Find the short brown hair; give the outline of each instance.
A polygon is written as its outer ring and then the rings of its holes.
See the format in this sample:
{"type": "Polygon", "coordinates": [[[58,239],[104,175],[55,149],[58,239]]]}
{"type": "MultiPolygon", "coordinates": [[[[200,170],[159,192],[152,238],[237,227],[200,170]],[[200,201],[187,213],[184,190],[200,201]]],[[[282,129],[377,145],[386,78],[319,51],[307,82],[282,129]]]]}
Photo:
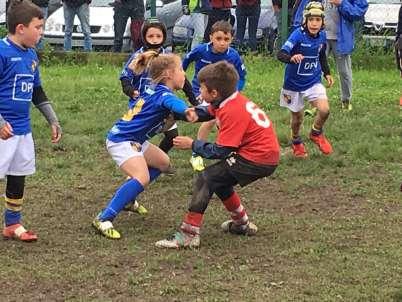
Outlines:
{"type": "Polygon", "coordinates": [[[135,74],[140,74],[146,70],[148,70],[153,82],[156,83],[164,82],[165,75],[164,71],[173,69],[181,65],[181,60],[179,56],[175,54],[160,54],[156,51],[150,50],[138,55],[129,65],[129,67],[135,74]]]}
{"type": "Polygon", "coordinates": [[[23,24],[24,26],[28,27],[33,18],[43,19],[44,17],[42,10],[35,4],[28,0],[12,0],[9,6],[7,13],[7,24],[8,30],[10,34],[15,34],[16,28],[19,24],[23,24]]]}
{"type": "Polygon", "coordinates": [[[227,34],[231,34],[233,37],[233,29],[230,23],[226,21],[222,21],[222,20],[214,23],[211,28],[210,35],[214,34],[216,32],[221,31],[227,34]]]}
{"type": "Polygon", "coordinates": [[[212,64],[207,65],[200,70],[198,74],[198,79],[200,84],[204,84],[209,91],[216,90],[218,93],[221,100],[228,98],[231,95],[237,90],[237,85],[239,78],[239,76],[234,66],[226,61],[219,61],[219,62],[212,64]]]}

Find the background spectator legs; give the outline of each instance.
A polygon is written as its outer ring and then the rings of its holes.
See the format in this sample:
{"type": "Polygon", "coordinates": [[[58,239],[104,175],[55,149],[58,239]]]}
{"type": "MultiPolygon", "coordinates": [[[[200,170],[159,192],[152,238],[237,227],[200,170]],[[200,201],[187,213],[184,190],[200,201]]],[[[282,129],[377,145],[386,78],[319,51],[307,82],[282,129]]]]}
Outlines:
{"type": "Polygon", "coordinates": [[[42,36],[40,40],[37,44],[36,46],[37,50],[42,50],[44,47],[44,37],[45,25],[48,13],[48,7],[41,7],[42,13],[43,11],[44,19],[43,32],[42,36]]]}
{"type": "Polygon", "coordinates": [[[236,10],[237,22],[236,36],[237,42],[241,48],[244,46],[244,38],[247,21],[248,18],[248,26],[249,46],[252,52],[257,50],[257,40],[256,35],[261,9],[259,5],[255,6],[243,7],[239,6],[236,10]]]}
{"type": "Polygon", "coordinates": [[[68,7],[64,2],[63,4],[65,24],[64,51],[70,51],[72,48],[72,35],[74,23],[74,18],[76,14],[79,19],[81,24],[81,28],[84,35],[84,51],[92,51],[92,44],[90,27],[89,22],[89,4],[83,4],[77,8],[68,7]]]}
{"type": "Polygon", "coordinates": [[[191,20],[194,27],[193,39],[192,40],[191,49],[193,49],[199,44],[203,42],[204,34],[206,25],[208,21],[208,15],[201,13],[193,13],[191,16],[191,20]]]}
{"type": "Polygon", "coordinates": [[[141,28],[144,22],[144,20],[143,19],[139,19],[135,20],[136,19],[131,18],[131,23],[130,28],[131,36],[133,51],[135,51],[142,47],[143,45],[143,43],[141,35],[141,28]]]}
{"type": "Polygon", "coordinates": [[[218,21],[222,20],[229,21],[230,21],[230,15],[231,17],[230,9],[216,9],[212,8],[208,13],[208,20],[206,28],[204,34],[204,42],[209,42],[211,38],[209,38],[212,25],[218,21]]]}
{"type": "Polygon", "coordinates": [[[129,9],[121,5],[119,6],[114,7],[114,35],[115,33],[114,41],[113,52],[121,52],[122,50],[123,42],[123,38],[127,23],[129,16],[129,9]]]}

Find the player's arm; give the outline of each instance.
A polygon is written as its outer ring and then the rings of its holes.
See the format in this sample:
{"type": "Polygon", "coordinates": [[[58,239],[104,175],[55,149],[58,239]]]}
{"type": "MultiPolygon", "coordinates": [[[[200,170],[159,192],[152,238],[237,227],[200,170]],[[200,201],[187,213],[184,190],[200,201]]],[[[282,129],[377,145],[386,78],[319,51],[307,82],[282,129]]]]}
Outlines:
{"type": "Polygon", "coordinates": [[[132,82],[134,78],[134,74],[132,70],[128,67],[132,61],[135,57],[134,53],[129,59],[123,68],[123,69],[120,76],[120,80],[122,88],[123,93],[129,97],[131,97],[129,98],[135,97],[135,90],[132,84],[132,82]]]}
{"type": "Polygon", "coordinates": [[[197,154],[204,158],[211,159],[223,159],[233,152],[234,152],[238,149],[234,147],[222,146],[215,143],[206,142],[202,140],[193,140],[192,147],[192,151],[197,154]]]}
{"type": "Polygon", "coordinates": [[[200,103],[199,102],[195,96],[193,92],[191,83],[190,82],[186,76],[183,89],[182,89],[186,96],[188,101],[191,105],[196,106],[200,103]]]}
{"type": "Polygon", "coordinates": [[[319,55],[319,60],[324,77],[325,77],[328,75],[330,75],[330,70],[326,54],[326,44],[324,44],[324,45],[321,49],[319,55]]]}
{"type": "Polygon", "coordinates": [[[52,129],[52,142],[56,143],[60,140],[62,132],[57,116],[42,87],[43,86],[36,86],[33,91],[32,100],[33,103],[38,109],[46,119],[52,129]]]}
{"type": "Polygon", "coordinates": [[[183,70],[186,71],[191,62],[192,62],[196,61],[199,55],[201,47],[204,45],[200,44],[184,56],[182,63],[183,70]]]}
{"type": "Polygon", "coordinates": [[[300,32],[296,30],[292,33],[288,39],[281,48],[277,54],[277,56],[278,60],[284,63],[290,64],[293,63],[300,63],[303,58],[304,57],[300,54],[296,54],[292,55],[292,51],[298,42],[300,38],[300,32]]]}
{"type": "Polygon", "coordinates": [[[236,61],[235,67],[238,73],[239,77],[239,79],[237,85],[237,89],[238,91],[242,91],[245,85],[246,81],[246,75],[247,73],[246,68],[240,56],[238,54],[236,61]]]}

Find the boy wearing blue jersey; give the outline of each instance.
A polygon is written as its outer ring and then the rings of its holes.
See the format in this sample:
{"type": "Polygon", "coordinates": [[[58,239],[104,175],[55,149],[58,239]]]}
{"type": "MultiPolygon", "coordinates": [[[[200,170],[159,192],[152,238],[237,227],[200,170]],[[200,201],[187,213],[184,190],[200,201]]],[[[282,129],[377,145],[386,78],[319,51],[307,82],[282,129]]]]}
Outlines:
{"type": "Polygon", "coordinates": [[[307,152],[300,135],[300,128],[303,121],[304,114],[303,110],[305,98],[315,108],[318,110],[309,137],[318,147],[323,154],[328,155],[333,152],[332,146],[323,133],[323,126],[329,115],[329,105],[325,87],[321,83],[321,74],[323,73],[329,87],[333,86],[333,79],[330,72],[325,53],[326,47],[326,36],[323,30],[324,24],[324,9],[321,3],[317,2],[310,2],[305,8],[303,26],[294,31],[282,47],[278,54],[278,59],[286,64],[284,83],[280,96],[280,105],[287,108],[291,111],[292,146],[294,157],[303,158],[307,157],[307,152]]]}
{"type": "Polygon", "coordinates": [[[43,29],[43,14],[40,8],[28,0],[19,0],[11,3],[7,13],[8,36],[0,41],[0,178],[6,178],[6,187],[3,238],[8,239],[15,239],[28,242],[37,240],[37,235],[32,231],[26,230],[21,223],[21,212],[23,203],[25,176],[35,173],[35,154],[30,122],[30,107],[32,102],[45,117],[51,127],[51,142],[56,143],[61,139],[61,130],[57,117],[42,88],[38,66],[38,58],[33,48],[39,42],[43,29]]]}
{"type": "MultiPolygon", "coordinates": [[[[204,66],[221,61],[225,60],[233,65],[239,74],[239,79],[237,85],[238,90],[240,91],[244,88],[246,73],[246,69],[238,52],[233,48],[230,45],[233,39],[232,31],[232,27],[228,21],[218,21],[212,26],[209,43],[204,43],[199,45],[186,55],[183,61],[183,69],[186,71],[191,62],[195,62],[195,70],[192,82],[193,92],[196,97],[200,97],[200,85],[197,77],[199,72],[204,66]]],[[[201,123],[196,139],[207,140],[209,134],[215,124],[215,120],[201,123]]],[[[204,168],[203,158],[194,154],[190,160],[190,161],[195,171],[202,171],[204,168]]]]}
{"type": "Polygon", "coordinates": [[[188,109],[187,105],[172,92],[182,88],[185,80],[185,73],[182,68],[180,59],[177,55],[169,54],[159,54],[154,51],[147,51],[136,58],[133,63],[135,73],[140,74],[147,68],[152,79],[153,85],[147,89],[147,93],[136,99],[134,104],[122,118],[116,122],[108,134],[106,143],[108,152],[123,172],[130,177],[117,191],[106,207],[98,215],[93,221],[92,225],[104,236],[111,239],[118,239],[122,236],[113,226],[112,222],[122,209],[139,195],[147,185],[168,169],[170,164],[168,155],[159,148],[147,141],[154,136],[171,127],[166,122],[166,118],[173,112],[181,116],[187,116],[188,121],[194,121],[195,113],[188,109]]]}

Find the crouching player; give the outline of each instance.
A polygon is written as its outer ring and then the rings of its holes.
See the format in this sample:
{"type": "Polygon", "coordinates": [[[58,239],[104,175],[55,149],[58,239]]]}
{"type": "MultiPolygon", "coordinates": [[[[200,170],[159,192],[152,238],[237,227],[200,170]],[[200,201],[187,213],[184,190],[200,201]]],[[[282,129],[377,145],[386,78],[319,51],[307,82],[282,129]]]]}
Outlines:
{"type": "Polygon", "coordinates": [[[207,159],[221,159],[216,163],[211,165],[199,174],[193,189],[193,194],[188,210],[178,231],[170,238],[156,242],[156,246],[167,248],[196,247],[200,246],[200,231],[204,213],[214,192],[220,199],[232,218],[222,224],[222,231],[240,235],[254,235],[257,231],[256,225],[250,222],[246,211],[233,187],[238,184],[245,186],[260,178],[271,175],[275,170],[279,161],[279,144],[272,124],[264,112],[244,96],[237,91],[238,74],[233,66],[225,61],[221,61],[204,67],[198,74],[202,99],[209,103],[208,107],[199,106],[194,109],[199,117],[198,122],[216,118],[218,129],[216,143],[212,143],[193,139],[189,137],[179,136],[174,139],[174,145],[181,149],[190,149],[197,154],[207,159]]]}
{"type": "Polygon", "coordinates": [[[37,240],[37,236],[34,232],[26,230],[21,224],[21,213],[23,202],[25,176],[35,173],[35,155],[30,123],[30,111],[31,101],[40,110],[51,126],[51,141],[56,144],[61,138],[61,129],[56,115],[41,86],[37,55],[33,48],[38,43],[42,33],[44,17],[41,9],[28,0],[11,2],[8,12],[8,36],[0,41],[0,178],[7,178],[6,187],[3,237],[7,239],[13,238],[27,242],[37,240]]]}
{"type": "Polygon", "coordinates": [[[303,158],[307,157],[307,152],[300,135],[300,128],[302,124],[304,114],[303,110],[304,104],[304,99],[307,99],[311,104],[318,111],[316,116],[309,136],[313,143],[315,143],[323,154],[328,155],[333,152],[332,146],[323,133],[323,127],[329,115],[329,105],[325,88],[321,83],[322,72],[330,88],[333,84],[333,79],[330,73],[325,52],[326,48],[326,36],[323,30],[324,23],[324,9],[321,3],[317,2],[310,2],[306,7],[302,27],[295,30],[290,36],[278,53],[278,59],[286,64],[285,75],[283,88],[280,95],[280,105],[289,109],[291,114],[292,146],[294,157],[303,158]]]}

